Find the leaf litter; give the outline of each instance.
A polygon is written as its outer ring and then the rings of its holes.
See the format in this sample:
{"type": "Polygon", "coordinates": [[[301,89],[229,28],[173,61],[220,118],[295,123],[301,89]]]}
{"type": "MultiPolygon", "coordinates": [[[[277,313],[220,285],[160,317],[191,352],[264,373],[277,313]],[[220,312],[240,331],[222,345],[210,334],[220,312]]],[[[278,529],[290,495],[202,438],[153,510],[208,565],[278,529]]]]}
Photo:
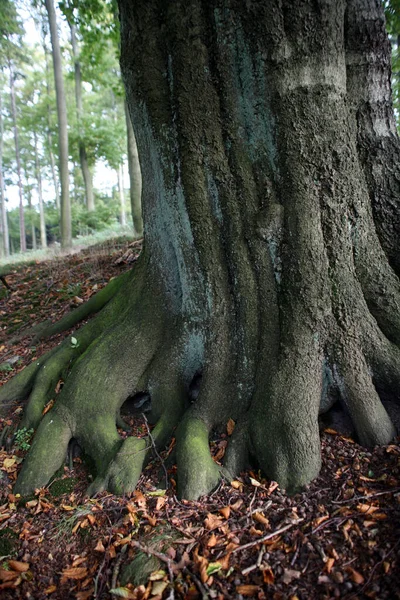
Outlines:
{"type": "MultiPolygon", "coordinates": [[[[334,598],[382,600],[400,598],[400,447],[398,439],[392,444],[369,451],[331,429],[325,429],[321,437],[323,466],[319,477],[302,492],[292,497],[286,496],[275,482],[268,481],[257,472],[242,473],[235,481],[222,483],[214,493],[198,502],[178,500],[175,494],[175,468],[168,469],[169,489],[159,489],[160,458],[145,469],[136,491],[121,498],[105,492],[92,499],[85,496],[89,473],[81,458],[76,456],[57,475],[54,481],[28,498],[19,498],[11,492],[26,449],[11,444],[12,437],[3,436],[0,452],[0,595],[2,599],[79,600],[121,598],[136,600],[250,598],[279,600],[328,599],[334,598]],[[154,567],[140,582],[124,581],[126,567],[140,557],[152,558],[154,567]]],[[[0,299],[0,362],[9,364],[11,369],[0,369],[1,383],[70,334],[66,332],[32,348],[28,337],[12,344],[6,341],[26,326],[51,318],[54,322],[132,264],[140,251],[140,245],[125,240],[59,259],[13,269],[6,279],[10,287],[0,299]]],[[[210,447],[215,460],[220,462],[235,424],[231,419],[224,432],[215,434],[210,447]]],[[[0,430],[14,430],[23,409],[17,406],[0,424],[0,430]]],[[[135,421],[135,435],[147,435],[147,421],[135,421]]],[[[159,456],[164,462],[172,447],[159,456]]]]}

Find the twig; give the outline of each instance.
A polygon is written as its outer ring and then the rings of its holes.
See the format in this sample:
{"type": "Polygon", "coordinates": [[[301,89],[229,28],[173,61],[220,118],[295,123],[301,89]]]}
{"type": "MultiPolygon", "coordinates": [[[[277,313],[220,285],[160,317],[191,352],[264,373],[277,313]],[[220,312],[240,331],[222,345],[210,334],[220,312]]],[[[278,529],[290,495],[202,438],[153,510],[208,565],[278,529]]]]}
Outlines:
{"type": "Polygon", "coordinates": [[[206,600],[210,597],[208,592],[207,591],[207,590],[198,578],[186,567],[184,567],[183,571],[185,571],[194,581],[202,595],[202,600],[206,600]]]}
{"type": "Polygon", "coordinates": [[[392,547],[388,552],[386,552],[382,559],[378,562],[376,563],[372,569],[367,581],[365,583],[361,589],[351,596],[350,596],[349,600],[350,600],[359,596],[359,594],[363,593],[366,588],[368,587],[372,580],[374,574],[376,570],[394,551],[400,543],[399,539],[392,547]]]}
{"type": "Polygon", "coordinates": [[[321,523],[308,534],[306,536],[307,538],[309,534],[310,535],[314,535],[319,530],[324,528],[329,525],[333,524],[334,522],[338,522],[337,526],[338,528],[341,524],[341,523],[349,519],[350,516],[356,516],[352,514],[344,517],[341,515],[336,517],[332,517],[321,523]]]}
{"type": "Polygon", "coordinates": [[[346,500],[336,501],[332,501],[332,504],[347,504],[362,500],[367,500],[376,497],[389,494],[395,493],[400,491],[400,487],[398,487],[391,490],[389,490],[381,491],[376,493],[362,496],[357,496],[346,500]]]}
{"type": "Polygon", "coordinates": [[[111,588],[112,590],[116,588],[118,575],[119,575],[120,568],[123,557],[126,551],[128,546],[124,545],[121,550],[117,560],[116,561],[113,571],[111,583],[111,588]]]}
{"type": "Polygon", "coordinates": [[[252,571],[260,567],[262,560],[263,556],[265,552],[264,548],[262,548],[259,553],[256,563],[250,566],[243,570],[242,569],[242,574],[245,575],[249,574],[252,571]]]}
{"type": "MultiPolygon", "coordinates": [[[[100,597],[101,595],[101,589],[99,593],[98,587],[100,576],[106,564],[107,560],[107,552],[104,552],[104,557],[94,581],[95,586],[94,587],[94,592],[93,597],[96,599],[100,597]]],[[[112,538],[112,534],[110,531],[109,537],[108,548],[111,546],[112,538]]],[[[111,521],[108,516],[109,515],[105,515],[108,521],[111,528],[112,530],[112,525],[111,521]]]]}
{"type": "Polygon", "coordinates": [[[232,554],[249,548],[253,547],[270,539],[288,530],[299,523],[303,521],[303,518],[298,520],[272,532],[252,542],[243,545],[236,548],[232,550],[232,554]]]}
{"type": "Polygon", "coordinates": [[[147,428],[147,433],[151,442],[151,445],[156,455],[160,462],[163,469],[165,475],[166,489],[168,488],[168,474],[164,462],[159,453],[156,447],[155,441],[151,433],[150,428],[149,428],[147,419],[144,413],[142,413],[142,416],[145,422],[146,430],[147,428]]]}
{"type": "Polygon", "coordinates": [[[173,581],[173,569],[178,564],[165,554],[157,551],[141,543],[131,539],[130,545],[147,554],[154,556],[167,565],[168,569],[169,577],[172,584],[173,581]]]}

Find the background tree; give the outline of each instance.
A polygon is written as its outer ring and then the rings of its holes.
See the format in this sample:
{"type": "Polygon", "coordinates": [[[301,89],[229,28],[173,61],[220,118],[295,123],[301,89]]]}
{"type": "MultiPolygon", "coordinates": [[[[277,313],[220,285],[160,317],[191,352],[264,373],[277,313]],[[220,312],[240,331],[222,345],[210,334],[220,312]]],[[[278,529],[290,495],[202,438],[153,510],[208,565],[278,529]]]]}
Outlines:
{"type": "Polygon", "coordinates": [[[57,28],[57,23],[53,0],[45,0],[45,4],[48,15],[51,40],[54,75],[57,103],[58,125],[59,159],[59,166],[61,190],[61,243],[63,248],[69,248],[72,244],[71,217],[71,212],[69,190],[69,173],[68,162],[69,158],[68,145],[67,112],[64,87],[61,56],[57,28]]]}
{"type": "Polygon", "coordinates": [[[1,77],[0,104],[0,256],[8,257],[10,253],[9,240],[8,226],[6,206],[5,190],[3,172],[3,159],[4,137],[3,110],[2,94],[3,88],[3,81],[1,77]]]}
{"type": "Polygon", "coordinates": [[[92,175],[89,166],[85,142],[85,138],[82,131],[83,121],[82,77],[80,59],[80,51],[78,46],[77,31],[73,9],[69,8],[65,13],[70,27],[72,53],[74,65],[75,93],[77,122],[79,139],[79,156],[81,169],[85,187],[86,205],[89,211],[93,211],[95,207],[92,180],[92,175]]]}
{"type": "Polygon", "coordinates": [[[10,107],[14,138],[16,165],[17,182],[19,193],[19,218],[20,240],[20,248],[23,253],[26,249],[25,224],[24,220],[23,191],[20,154],[18,125],[17,118],[16,81],[18,74],[18,66],[27,59],[23,49],[22,38],[23,29],[17,13],[15,5],[9,0],[4,0],[0,9],[1,25],[0,33],[1,37],[0,42],[0,47],[1,57],[7,66],[10,97],[10,107]]]}
{"type": "Polygon", "coordinates": [[[393,102],[396,120],[397,118],[398,130],[400,127],[400,4],[399,0],[386,0],[384,3],[387,28],[389,34],[389,38],[392,46],[392,84],[393,102]]]}
{"type": "Polygon", "coordinates": [[[130,183],[130,196],[132,217],[135,235],[138,237],[143,237],[143,224],[141,202],[142,187],[140,166],[136,141],[133,126],[131,120],[127,103],[125,101],[124,105],[126,121],[127,135],[127,150],[128,164],[130,183]]]}

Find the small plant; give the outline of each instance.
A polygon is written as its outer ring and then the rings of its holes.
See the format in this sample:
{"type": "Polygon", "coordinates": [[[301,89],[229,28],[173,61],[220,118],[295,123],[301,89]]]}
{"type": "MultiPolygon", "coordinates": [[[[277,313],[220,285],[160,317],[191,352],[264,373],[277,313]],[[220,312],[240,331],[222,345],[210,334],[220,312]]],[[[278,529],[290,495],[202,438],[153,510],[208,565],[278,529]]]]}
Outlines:
{"type": "Polygon", "coordinates": [[[30,441],[32,436],[34,432],[34,429],[23,428],[18,430],[15,434],[14,441],[15,447],[23,451],[28,451],[30,447],[30,441]]]}
{"type": "Polygon", "coordinates": [[[79,342],[76,338],[72,336],[71,339],[71,347],[74,348],[78,348],[79,346],[79,342]]]}

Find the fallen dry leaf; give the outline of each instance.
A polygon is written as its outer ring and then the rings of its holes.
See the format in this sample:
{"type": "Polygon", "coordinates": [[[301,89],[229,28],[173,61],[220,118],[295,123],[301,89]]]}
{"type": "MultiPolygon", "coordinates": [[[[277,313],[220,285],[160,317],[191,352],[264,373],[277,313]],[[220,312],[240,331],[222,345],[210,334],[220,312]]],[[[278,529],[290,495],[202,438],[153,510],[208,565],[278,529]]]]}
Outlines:
{"type": "Polygon", "coordinates": [[[44,593],[48,595],[51,594],[57,590],[57,586],[56,585],[52,585],[50,586],[44,590],[44,593]]]}
{"type": "Polygon", "coordinates": [[[25,572],[29,570],[30,565],[27,563],[14,560],[9,560],[8,563],[9,567],[14,571],[18,572],[19,573],[25,572]]]}
{"type": "Polygon", "coordinates": [[[0,569],[0,579],[4,582],[13,581],[17,579],[20,575],[19,572],[15,571],[11,571],[1,568],[0,569]]]}
{"type": "Polygon", "coordinates": [[[245,585],[240,585],[236,586],[236,592],[244,596],[253,596],[257,594],[261,589],[258,585],[244,584],[245,585]]]}
{"type": "Polygon", "coordinates": [[[208,513],[206,518],[204,521],[204,525],[208,530],[212,530],[221,526],[222,522],[221,518],[211,513],[208,513]]]}
{"type": "Polygon", "coordinates": [[[346,567],[345,569],[354,583],[359,584],[365,583],[364,582],[364,577],[358,572],[352,568],[350,567],[346,567]]]}
{"type": "Polygon", "coordinates": [[[270,523],[268,518],[263,515],[264,514],[260,512],[256,512],[252,514],[253,519],[259,523],[263,525],[267,528],[271,527],[270,526],[270,523]]]}
{"type": "Polygon", "coordinates": [[[238,489],[239,490],[243,488],[243,483],[239,481],[235,480],[233,480],[232,482],[231,480],[231,485],[234,489],[238,489]]]}
{"type": "Polygon", "coordinates": [[[228,519],[230,515],[230,507],[228,506],[221,508],[219,511],[225,519],[228,519]]]}
{"type": "Polygon", "coordinates": [[[329,558],[328,558],[325,564],[325,566],[324,568],[328,574],[330,574],[332,569],[335,562],[335,559],[331,557],[329,558]]]}
{"type": "Polygon", "coordinates": [[[101,540],[99,540],[94,550],[100,552],[105,552],[105,549],[103,544],[101,540]]]}
{"type": "Polygon", "coordinates": [[[234,420],[230,418],[227,423],[227,433],[230,437],[231,436],[235,428],[235,422],[234,420]]]}
{"type": "Polygon", "coordinates": [[[75,568],[68,568],[63,570],[62,573],[62,578],[65,579],[70,579],[79,580],[84,579],[87,575],[89,570],[85,567],[77,567],[75,568]]]}
{"type": "Polygon", "coordinates": [[[275,579],[274,573],[270,567],[266,567],[262,572],[263,578],[264,583],[267,585],[271,585],[274,583],[275,579]]]}

